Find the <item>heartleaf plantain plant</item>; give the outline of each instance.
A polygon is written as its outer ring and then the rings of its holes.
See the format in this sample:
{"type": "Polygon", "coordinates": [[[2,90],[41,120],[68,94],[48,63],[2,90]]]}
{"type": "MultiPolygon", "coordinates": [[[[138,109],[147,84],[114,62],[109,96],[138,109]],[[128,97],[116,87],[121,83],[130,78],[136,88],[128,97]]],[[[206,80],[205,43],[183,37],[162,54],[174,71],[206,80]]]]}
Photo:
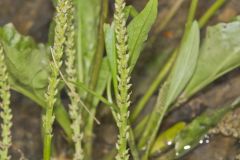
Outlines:
{"type": "Polygon", "coordinates": [[[222,0],[217,0],[199,20],[195,20],[195,14],[198,4],[198,0],[191,0],[186,26],[181,42],[161,68],[158,75],[143,97],[136,103],[130,104],[131,94],[134,90],[131,86],[131,77],[140,54],[143,50],[151,29],[155,22],[158,12],[158,0],[149,0],[143,10],[139,12],[132,6],[126,6],[125,0],[116,0],[112,24],[106,24],[109,18],[108,11],[110,2],[106,0],[55,0],[56,11],[49,33],[49,42],[45,44],[37,44],[32,38],[19,34],[10,23],[0,28],[0,67],[0,94],[1,100],[2,135],[0,151],[0,158],[6,160],[10,159],[9,150],[11,143],[11,137],[10,132],[12,115],[9,107],[10,101],[10,88],[19,92],[33,100],[44,109],[43,122],[43,160],[49,160],[54,156],[51,151],[53,146],[52,139],[54,135],[53,124],[55,119],[64,130],[70,147],[74,144],[74,152],[72,156],[73,160],[88,160],[93,159],[92,145],[94,141],[94,122],[99,123],[96,117],[96,112],[100,109],[98,105],[104,105],[110,109],[119,131],[116,147],[112,152],[102,159],[108,159],[127,160],[131,158],[135,160],[148,160],[157,152],[162,151],[169,147],[164,143],[166,134],[168,139],[174,145],[174,149],[158,157],[162,159],[178,159],[189,151],[182,149],[187,145],[196,146],[208,129],[217,124],[222,116],[239,105],[239,99],[227,104],[221,109],[207,112],[194,120],[188,125],[184,122],[180,122],[162,134],[158,134],[162,121],[169,111],[187,101],[195,94],[221,76],[240,66],[240,54],[239,43],[240,23],[239,18],[229,23],[217,25],[209,28],[205,37],[200,44],[200,30],[214,14],[226,1],[222,0]],[[141,114],[149,99],[157,88],[160,88],[158,97],[152,111],[147,114],[141,114]],[[69,98],[68,110],[66,110],[59,95],[65,90],[69,98]],[[205,124],[204,131],[199,124],[205,124]]]}

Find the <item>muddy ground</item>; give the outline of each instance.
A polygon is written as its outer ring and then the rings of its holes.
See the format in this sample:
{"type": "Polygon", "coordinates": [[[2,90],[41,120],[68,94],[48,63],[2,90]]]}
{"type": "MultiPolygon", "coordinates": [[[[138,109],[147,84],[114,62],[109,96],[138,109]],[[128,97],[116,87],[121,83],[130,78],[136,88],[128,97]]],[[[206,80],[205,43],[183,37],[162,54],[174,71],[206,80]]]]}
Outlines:
{"type": "MultiPolygon", "coordinates": [[[[159,14],[157,22],[152,31],[152,36],[156,36],[151,48],[145,50],[142,54],[136,70],[135,69],[133,79],[134,83],[134,89],[133,102],[136,102],[144,93],[158,71],[157,67],[152,69],[148,67],[155,58],[160,54],[166,54],[178,44],[183,31],[190,0],[185,0],[174,17],[163,31],[157,34],[157,26],[168,12],[170,8],[177,0],[159,0],[159,14]]],[[[13,116],[13,147],[11,148],[12,158],[14,160],[24,157],[30,160],[40,160],[42,153],[41,124],[41,109],[34,103],[17,93],[13,92],[12,100],[13,116]]],[[[50,22],[54,13],[54,8],[49,0],[0,0],[0,25],[12,22],[20,32],[24,34],[33,36],[36,41],[41,42],[46,42],[50,22]]],[[[215,107],[221,105],[230,100],[240,95],[240,70],[236,69],[214,83],[196,96],[189,102],[179,109],[170,114],[164,122],[163,129],[169,126],[178,120],[190,121],[193,117],[209,107],[215,107]]],[[[234,160],[237,153],[240,153],[239,145],[237,139],[230,136],[224,136],[220,134],[212,137],[209,143],[199,147],[182,159],[185,160],[234,160]]],[[[94,159],[99,160],[113,147],[116,140],[116,135],[117,131],[113,124],[108,117],[110,111],[103,110],[98,113],[98,117],[103,125],[95,127],[94,159]]],[[[240,13],[240,0],[229,0],[214,16],[209,23],[209,26],[218,22],[227,22],[240,13]]],[[[69,150],[62,139],[61,134],[56,136],[55,142],[59,152],[57,152],[59,160],[66,160],[65,155],[69,150]]],[[[200,1],[196,17],[200,17],[215,0],[200,1]]],[[[142,9],[147,0],[129,0],[128,3],[134,5],[138,10],[142,9]]],[[[156,96],[153,96],[149,104],[149,107],[155,101],[156,96]]],[[[56,132],[61,133],[61,131],[56,124],[56,132]]],[[[201,35],[204,35],[205,30],[204,28],[201,35]]]]}

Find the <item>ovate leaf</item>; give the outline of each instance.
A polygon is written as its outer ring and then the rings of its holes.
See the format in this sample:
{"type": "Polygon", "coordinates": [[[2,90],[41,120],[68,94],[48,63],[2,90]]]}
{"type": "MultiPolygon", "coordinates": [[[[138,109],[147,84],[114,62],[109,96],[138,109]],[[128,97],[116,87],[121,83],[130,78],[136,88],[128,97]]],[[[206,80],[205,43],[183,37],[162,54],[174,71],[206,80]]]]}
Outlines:
{"type": "Polygon", "coordinates": [[[193,76],[193,77],[187,86],[181,98],[187,99],[195,93],[209,84],[219,77],[232,70],[235,68],[239,67],[240,63],[240,25],[240,21],[236,21],[226,24],[222,23],[212,27],[209,27],[207,31],[206,37],[202,46],[200,50],[200,53],[196,71],[193,76]]]}
{"type": "MultiPolygon", "coordinates": [[[[19,34],[15,29],[12,24],[8,24],[3,27],[0,27],[0,40],[2,41],[6,55],[6,62],[8,69],[11,88],[17,91],[31,99],[44,108],[46,103],[45,104],[44,94],[47,89],[48,83],[48,79],[50,70],[49,63],[49,55],[50,57],[49,47],[42,44],[38,44],[34,42],[32,38],[19,34]]],[[[63,128],[70,139],[71,134],[70,121],[68,115],[61,102],[59,97],[56,103],[55,112],[56,118],[59,123],[63,128]]]]}
{"type": "Polygon", "coordinates": [[[6,53],[6,59],[12,86],[20,86],[28,90],[37,95],[41,100],[43,94],[38,95],[38,92],[44,92],[48,84],[48,78],[50,70],[48,65],[49,61],[49,51],[48,47],[47,47],[42,44],[37,44],[29,37],[20,35],[15,29],[12,24],[9,24],[0,29],[0,37],[4,45],[4,49],[6,53]]]}
{"type": "Polygon", "coordinates": [[[179,95],[183,90],[188,83],[192,76],[195,70],[197,62],[199,50],[200,36],[198,24],[195,20],[192,25],[189,33],[186,38],[182,43],[179,50],[178,56],[171,72],[169,79],[170,86],[169,88],[167,100],[167,104],[170,105],[179,95]]]}
{"type": "Polygon", "coordinates": [[[136,63],[141,51],[143,47],[144,42],[147,40],[148,35],[151,28],[154,23],[157,16],[158,0],[149,0],[149,1],[146,6],[130,23],[127,28],[128,32],[129,39],[128,40],[128,44],[130,55],[130,65],[131,69],[133,69],[136,63]]]}

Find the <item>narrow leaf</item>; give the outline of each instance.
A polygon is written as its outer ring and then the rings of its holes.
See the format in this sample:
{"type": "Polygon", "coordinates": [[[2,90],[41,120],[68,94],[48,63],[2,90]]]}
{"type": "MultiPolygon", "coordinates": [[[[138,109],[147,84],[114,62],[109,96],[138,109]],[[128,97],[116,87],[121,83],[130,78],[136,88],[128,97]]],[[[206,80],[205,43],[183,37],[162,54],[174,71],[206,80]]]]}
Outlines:
{"type": "Polygon", "coordinates": [[[116,46],[115,33],[114,28],[114,24],[113,24],[110,26],[109,24],[105,24],[104,27],[105,39],[105,43],[107,55],[107,57],[110,68],[113,81],[113,83],[115,94],[116,94],[118,89],[117,86],[117,63],[116,46]]]}
{"type": "Polygon", "coordinates": [[[133,7],[135,6],[129,5],[124,8],[124,12],[127,20],[129,17],[130,16],[134,18],[135,17],[139,14],[137,10],[135,10],[137,9],[133,7]]]}
{"type": "Polygon", "coordinates": [[[99,0],[75,0],[76,10],[76,28],[77,50],[77,64],[76,64],[78,76],[78,80],[82,82],[88,83],[90,77],[88,76],[90,71],[90,67],[92,63],[94,55],[96,51],[97,41],[98,27],[100,11],[100,5],[101,1],[99,0]]]}
{"type": "Polygon", "coordinates": [[[136,63],[141,51],[143,47],[144,42],[147,40],[148,35],[151,28],[154,23],[157,16],[158,0],[149,0],[149,1],[144,9],[132,20],[128,26],[128,34],[129,38],[128,40],[128,44],[130,55],[130,65],[131,69],[133,69],[136,63]]]}
{"type": "Polygon", "coordinates": [[[167,104],[169,105],[177,98],[184,88],[188,83],[192,76],[195,70],[197,62],[199,50],[200,36],[199,32],[199,28],[197,22],[193,22],[193,23],[189,33],[182,43],[180,47],[179,53],[175,63],[172,71],[168,80],[170,84],[168,97],[167,104]]]}

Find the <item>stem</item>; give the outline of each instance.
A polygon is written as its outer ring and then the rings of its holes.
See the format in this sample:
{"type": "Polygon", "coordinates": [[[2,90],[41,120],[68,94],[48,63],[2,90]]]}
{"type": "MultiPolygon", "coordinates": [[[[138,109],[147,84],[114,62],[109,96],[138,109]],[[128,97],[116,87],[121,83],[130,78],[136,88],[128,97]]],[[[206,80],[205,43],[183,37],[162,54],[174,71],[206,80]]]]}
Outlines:
{"type": "Polygon", "coordinates": [[[189,11],[187,20],[185,29],[184,34],[183,40],[187,37],[190,30],[192,24],[195,17],[196,10],[198,5],[198,0],[192,0],[191,2],[190,9],[189,11]]]}
{"type": "MultiPolygon", "coordinates": [[[[84,155],[83,154],[82,144],[83,136],[81,128],[82,120],[81,108],[79,106],[81,99],[78,93],[77,94],[77,89],[75,85],[71,83],[72,84],[68,84],[68,88],[67,92],[70,99],[69,110],[69,114],[72,121],[71,128],[73,132],[72,140],[73,140],[75,148],[75,152],[73,158],[73,160],[83,160],[84,155]]],[[[73,1],[69,0],[70,8],[68,16],[68,25],[66,35],[67,38],[65,44],[66,61],[65,63],[66,65],[67,81],[77,83],[77,71],[75,68],[76,56],[75,58],[76,53],[75,46],[76,46],[75,39],[75,28],[74,23],[75,19],[74,18],[75,9],[73,5],[73,1]]]]}
{"type": "Polygon", "coordinates": [[[153,31],[153,35],[149,40],[146,45],[146,47],[151,47],[153,43],[154,43],[158,36],[157,35],[164,30],[164,28],[168,25],[171,20],[176,14],[178,10],[181,6],[183,4],[184,0],[177,0],[179,1],[175,1],[177,2],[173,4],[169,10],[169,11],[165,17],[164,16],[163,20],[160,21],[159,26],[157,23],[157,26],[155,30],[153,31]]]}
{"type": "Polygon", "coordinates": [[[49,79],[49,83],[46,94],[45,93],[46,103],[46,112],[43,118],[44,138],[43,159],[46,160],[50,160],[51,158],[51,153],[52,131],[52,127],[55,117],[53,114],[54,106],[57,100],[58,89],[59,81],[59,71],[62,65],[63,48],[66,38],[65,39],[65,34],[67,26],[67,18],[66,13],[69,9],[69,4],[67,0],[59,0],[56,8],[57,12],[55,19],[56,26],[55,27],[55,34],[53,47],[51,51],[53,60],[50,64],[51,69],[51,73],[49,79]]]}
{"type": "Polygon", "coordinates": [[[119,129],[118,141],[116,147],[118,151],[118,153],[116,157],[116,160],[127,160],[129,159],[129,155],[127,147],[127,141],[129,137],[129,130],[130,126],[128,126],[129,111],[130,101],[130,97],[129,90],[131,85],[130,84],[130,69],[128,65],[129,61],[129,54],[127,46],[128,35],[127,34],[126,20],[125,18],[124,11],[125,5],[126,5],[124,0],[116,0],[115,3],[115,7],[114,20],[115,26],[116,42],[117,56],[118,68],[117,66],[118,80],[118,92],[116,96],[118,108],[119,108],[119,112],[116,113],[117,121],[117,125],[119,129]]]}
{"type": "Polygon", "coordinates": [[[0,116],[2,120],[1,129],[1,139],[0,152],[0,156],[1,160],[9,160],[10,158],[9,153],[9,149],[12,144],[11,132],[12,122],[12,111],[10,107],[10,88],[8,76],[7,67],[5,63],[5,59],[3,47],[1,43],[0,44],[0,88],[0,97],[2,101],[0,102],[1,112],[0,116]]]}
{"type": "Polygon", "coordinates": [[[199,20],[199,24],[200,28],[201,28],[206,25],[206,24],[209,20],[216,12],[225,2],[228,2],[225,0],[217,0],[205,13],[199,20]]]}

